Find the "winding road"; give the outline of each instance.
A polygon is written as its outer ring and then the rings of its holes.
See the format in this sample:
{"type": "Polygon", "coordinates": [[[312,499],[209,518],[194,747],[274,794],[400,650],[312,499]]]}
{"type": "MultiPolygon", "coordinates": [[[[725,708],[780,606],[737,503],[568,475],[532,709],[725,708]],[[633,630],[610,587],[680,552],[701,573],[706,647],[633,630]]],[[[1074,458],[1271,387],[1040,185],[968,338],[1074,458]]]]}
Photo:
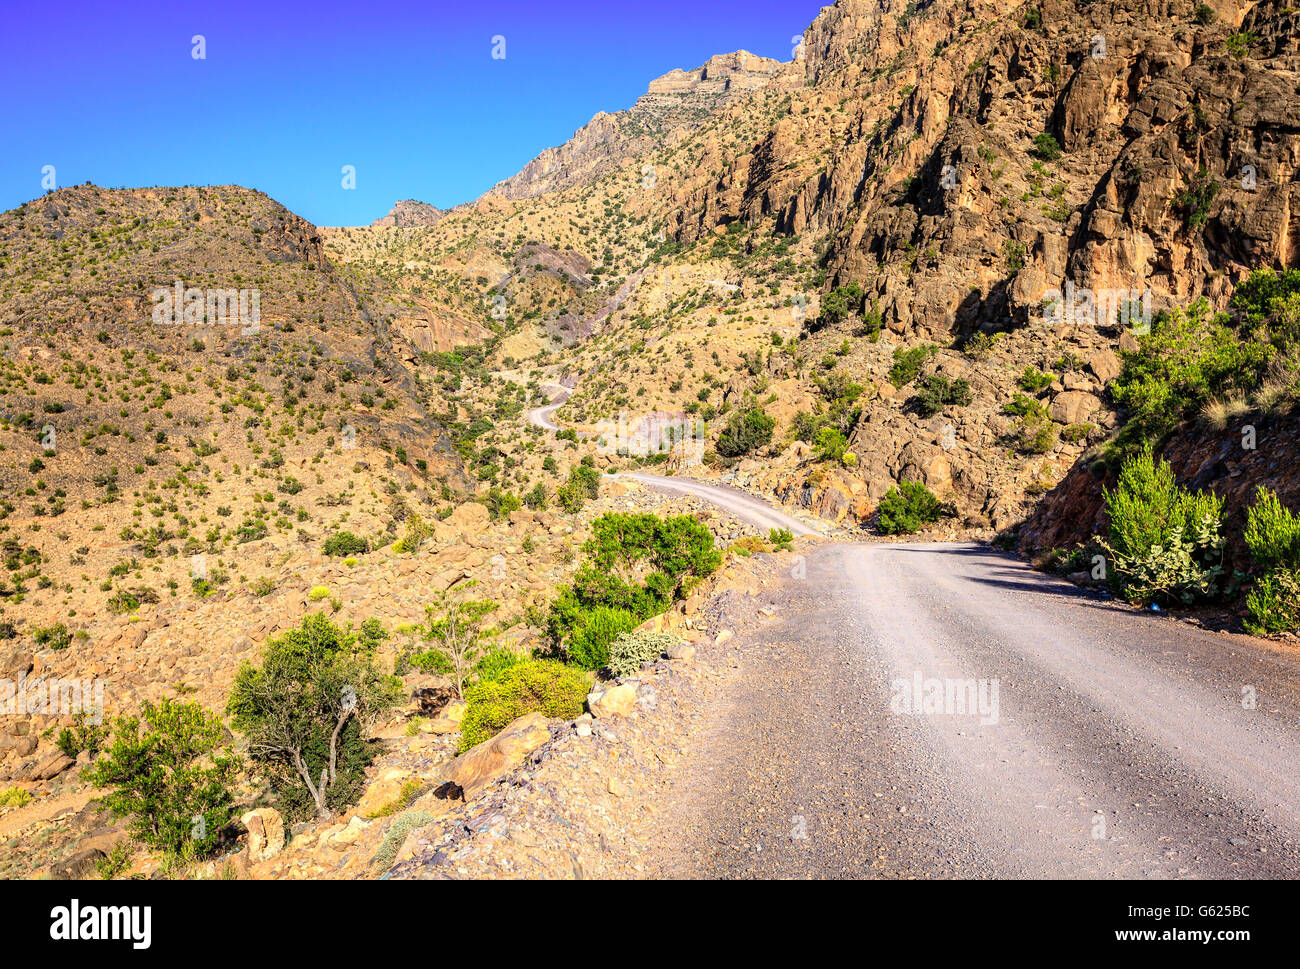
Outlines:
{"type": "MultiPolygon", "coordinates": [[[[672,832],[653,872],[667,877],[1094,878],[1300,878],[1300,650],[1248,637],[1220,635],[1110,602],[980,544],[818,544],[779,587],[758,592],[777,621],[727,646],[736,663],[724,699],[681,769],[664,832],[672,832]]],[[[622,476],[670,493],[695,495],[757,525],[816,535],[814,528],[744,492],[692,479],[626,472],[622,476]]],[[[529,414],[544,427],[562,399],[529,414]]]]}

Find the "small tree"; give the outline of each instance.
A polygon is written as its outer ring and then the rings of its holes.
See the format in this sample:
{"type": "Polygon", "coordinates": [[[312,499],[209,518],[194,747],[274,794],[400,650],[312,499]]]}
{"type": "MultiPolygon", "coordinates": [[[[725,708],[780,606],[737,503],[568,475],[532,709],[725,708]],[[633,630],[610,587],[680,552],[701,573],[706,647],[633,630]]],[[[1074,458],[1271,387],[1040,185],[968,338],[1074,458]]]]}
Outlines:
{"type": "Polygon", "coordinates": [[[158,706],[146,700],[141,707],[141,717],[117,717],[112,728],[113,740],[105,756],[83,771],[82,777],[97,788],[113,788],[101,800],[115,818],[128,818],[127,830],[134,840],[169,857],[186,859],[203,856],[215,846],[220,833],[233,817],[230,785],[240,764],[236,756],[219,756],[224,731],[221,720],[195,703],[183,703],[164,698],[158,706]]]}
{"type": "Polygon", "coordinates": [[[234,727],[247,735],[252,756],[266,765],[286,813],[300,818],[314,808],[317,816],[325,819],[359,792],[369,757],[361,730],[395,703],[400,695],[400,680],[380,674],[373,655],[376,645],[387,636],[374,619],[363,625],[359,633],[335,624],[322,613],[305,617],[299,627],[268,641],[263,665],[258,669],[246,661],[237,674],[228,705],[234,727]]]}
{"type": "Polygon", "coordinates": [[[415,665],[424,665],[421,658],[431,652],[446,664],[455,680],[457,696],[463,699],[466,680],[478,660],[498,634],[497,628],[484,628],[486,617],[499,608],[497,603],[487,600],[469,600],[453,604],[445,592],[439,594],[434,603],[426,606],[426,622],[419,627],[422,638],[431,645],[430,651],[412,657],[415,665]]]}

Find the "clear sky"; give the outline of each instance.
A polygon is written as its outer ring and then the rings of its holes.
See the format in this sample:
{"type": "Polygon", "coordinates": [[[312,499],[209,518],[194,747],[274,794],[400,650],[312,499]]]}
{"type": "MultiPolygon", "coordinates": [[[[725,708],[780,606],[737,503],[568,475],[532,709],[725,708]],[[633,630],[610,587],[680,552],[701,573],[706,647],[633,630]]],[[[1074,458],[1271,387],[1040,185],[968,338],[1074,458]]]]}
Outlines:
{"type": "Polygon", "coordinates": [[[226,0],[215,4],[121,0],[115,3],[6,3],[0,22],[0,210],[42,195],[42,170],[53,165],[58,187],[90,181],[107,187],[234,183],[260,189],[318,225],[367,224],[401,198],[414,198],[444,207],[472,199],[546,148],[563,142],[597,111],[627,108],[654,78],[676,67],[694,68],[713,54],[742,49],[788,62],[794,42],[821,9],[818,0],[569,0],[560,4],[512,0],[316,2],[226,0]],[[355,166],[355,189],[342,188],[343,166],[355,166]],[[505,37],[504,60],[491,56],[497,36],[505,37]],[[206,57],[195,59],[195,35],[202,35],[206,57]]]}

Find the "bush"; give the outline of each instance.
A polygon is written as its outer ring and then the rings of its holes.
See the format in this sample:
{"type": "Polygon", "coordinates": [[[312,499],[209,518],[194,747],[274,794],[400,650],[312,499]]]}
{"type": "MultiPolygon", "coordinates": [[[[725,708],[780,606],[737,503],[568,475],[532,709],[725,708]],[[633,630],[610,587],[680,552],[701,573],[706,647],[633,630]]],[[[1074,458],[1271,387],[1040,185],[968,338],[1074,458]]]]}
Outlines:
{"type": "Polygon", "coordinates": [[[922,345],[909,349],[899,347],[894,350],[894,362],[889,372],[889,380],[894,387],[900,389],[918,376],[925,361],[936,352],[938,348],[932,345],[922,345]]]}
{"type": "Polygon", "coordinates": [[[370,549],[369,541],[347,530],[336,533],[326,540],[323,546],[323,553],[330,556],[349,556],[367,553],[370,549]]]}
{"type": "Polygon", "coordinates": [[[400,696],[400,680],[379,674],[373,653],[387,634],[375,620],[369,620],[357,630],[337,625],[322,613],[305,616],[299,627],[267,641],[263,664],[259,669],[246,661],[237,673],[228,703],[234,729],[245,733],[254,756],[265,767],[285,815],[296,820],[314,815],[324,819],[359,796],[371,755],[362,735],[363,727],[392,706],[400,696]]]}
{"type": "Polygon", "coordinates": [[[100,799],[116,819],[127,818],[127,830],[134,840],[169,857],[187,859],[203,856],[216,847],[222,830],[230,823],[233,814],[231,784],[240,765],[236,757],[217,754],[224,744],[224,728],[220,719],[194,703],[182,703],[163,698],[159,705],[144,700],[140,717],[116,717],[112,730],[114,739],[105,756],[83,771],[82,776],[96,788],[113,788],[100,799]]]}
{"type": "Polygon", "coordinates": [[[1223,541],[1219,533],[1223,501],[1211,492],[1191,492],[1178,487],[1168,461],[1155,462],[1150,452],[1143,452],[1124,463],[1114,491],[1103,490],[1109,518],[1110,543],[1101,543],[1110,558],[1112,584],[1130,601],[1142,602],[1161,601],[1189,603],[1218,594],[1218,580],[1222,575],[1223,541]]]}
{"type": "Polygon", "coordinates": [[[636,628],[642,622],[636,615],[624,609],[606,606],[599,606],[584,614],[580,624],[572,630],[567,650],[569,661],[584,669],[594,671],[603,668],[609,660],[609,644],[619,636],[636,628]]]}
{"type": "Polygon", "coordinates": [[[664,633],[642,632],[630,632],[619,636],[610,646],[608,668],[615,677],[628,676],[640,670],[642,666],[657,659],[666,651],[679,642],[677,637],[664,633]]]}
{"type": "Polygon", "coordinates": [[[918,392],[909,403],[920,414],[925,417],[932,417],[938,414],[947,406],[968,406],[973,399],[968,380],[961,378],[951,381],[942,375],[934,374],[920,380],[918,392]]]}
{"type": "Polygon", "coordinates": [[[1281,505],[1276,493],[1261,486],[1257,490],[1255,503],[1248,509],[1246,526],[1243,536],[1246,545],[1255,563],[1267,571],[1282,568],[1292,570],[1300,569],[1300,517],[1281,505]]]}
{"type": "Polygon", "coordinates": [[[495,521],[507,516],[521,507],[521,499],[512,493],[507,492],[498,487],[492,487],[486,497],[485,502],[491,520],[495,521]]]}
{"type": "Polygon", "coordinates": [[[1062,153],[1061,145],[1053,134],[1046,132],[1035,135],[1033,154],[1045,161],[1053,161],[1059,158],[1062,153]]]}
{"type": "Polygon", "coordinates": [[[68,647],[71,643],[72,637],[64,623],[57,623],[48,627],[41,627],[33,630],[32,634],[37,645],[55,650],[60,650],[68,647]]]}
{"type": "Polygon", "coordinates": [[[770,530],[769,539],[774,551],[782,551],[789,550],[792,546],[794,536],[791,530],[782,528],[774,528],[770,530]]]}
{"type": "Polygon", "coordinates": [[[818,459],[838,462],[842,460],[847,444],[846,436],[837,429],[832,427],[824,427],[818,430],[815,439],[815,443],[818,459]]]}
{"type": "Polygon", "coordinates": [[[1248,631],[1256,635],[1265,635],[1293,631],[1300,627],[1300,573],[1284,569],[1278,569],[1259,578],[1245,599],[1249,617],[1245,624],[1248,631]]]}
{"type": "MultiPolygon", "coordinates": [[[[454,678],[457,697],[463,697],[466,681],[480,658],[491,646],[499,633],[498,628],[485,626],[486,618],[500,607],[491,600],[471,600],[452,602],[446,592],[438,593],[433,603],[425,607],[426,621],[416,628],[416,633],[429,645],[428,649],[413,656],[411,662],[421,669],[448,673],[454,678]]],[[[461,588],[473,587],[472,581],[461,588]]]]}
{"type": "Polygon", "coordinates": [[[864,294],[860,285],[855,282],[832,290],[822,299],[819,319],[809,329],[814,331],[828,326],[835,326],[858,311],[862,305],[864,294]]]}
{"type": "Polygon", "coordinates": [[[540,712],[549,718],[571,719],[582,712],[591,679],[583,671],[554,660],[536,659],[521,662],[504,671],[497,680],[475,683],[466,692],[467,708],[461,723],[462,736],[459,751],[467,750],[494,736],[515,719],[532,712],[540,712]]]}
{"type": "Polygon", "coordinates": [[[318,602],[329,597],[330,591],[327,586],[317,585],[312,588],[309,592],[309,600],[312,602],[318,602]]]}
{"type": "MultiPolygon", "coordinates": [[[[560,651],[573,632],[587,624],[590,612],[604,606],[624,611],[636,619],[633,625],[661,612],[686,595],[695,583],[716,571],[721,562],[721,553],[715,548],[712,533],[695,518],[684,515],[664,520],[652,514],[607,513],[592,523],[592,534],[582,549],[589,558],[577,572],[571,587],[562,588],[551,606],[545,622],[553,650],[560,651]]],[[[605,615],[601,629],[606,629],[613,618],[605,615]]],[[[594,642],[600,638],[600,630],[593,630],[594,642]]]]}
{"type": "Polygon", "coordinates": [[[1021,389],[1031,394],[1038,394],[1051,385],[1055,379],[1054,375],[1045,373],[1032,366],[1027,366],[1022,373],[1017,382],[1021,389]]]}
{"type": "Polygon", "coordinates": [[[919,531],[923,525],[939,520],[942,510],[938,498],[921,482],[905,482],[898,486],[892,487],[881,501],[879,508],[879,529],[884,534],[909,534],[919,531]]]}
{"type": "Polygon", "coordinates": [[[386,833],[373,859],[372,863],[378,871],[385,871],[392,866],[400,849],[411,832],[430,824],[437,819],[434,815],[424,811],[411,811],[397,818],[386,833]]]}
{"type": "Polygon", "coordinates": [[[22,808],[31,802],[32,798],[31,794],[26,790],[15,786],[0,791],[0,808],[22,808]]]}
{"type": "Polygon", "coordinates": [[[716,445],[717,454],[727,458],[736,458],[751,453],[755,450],[771,442],[775,421],[759,407],[750,407],[732,413],[729,417],[727,425],[719,436],[716,445]]]}

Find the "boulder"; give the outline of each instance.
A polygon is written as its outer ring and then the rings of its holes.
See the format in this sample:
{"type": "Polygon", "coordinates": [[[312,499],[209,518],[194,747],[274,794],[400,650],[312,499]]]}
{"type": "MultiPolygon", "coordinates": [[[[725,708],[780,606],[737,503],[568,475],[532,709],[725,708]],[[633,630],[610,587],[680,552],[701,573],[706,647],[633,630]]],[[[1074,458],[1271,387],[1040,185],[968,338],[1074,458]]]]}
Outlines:
{"type": "Polygon", "coordinates": [[[438,735],[444,735],[456,732],[460,729],[460,724],[467,709],[467,703],[462,700],[454,700],[446,705],[436,717],[421,726],[421,730],[438,735]]]}
{"type": "Polygon", "coordinates": [[[1049,408],[1049,414],[1053,420],[1066,424],[1075,424],[1085,422],[1100,406],[1100,401],[1094,395],[1081,391],[1063,391],[1053,399],[1049,408]]]}
{"type": "Polygon", "coordinates": [[[628,716],[635,707],[637,692],[637,683],[626,683],[608,688],[600,692],[594,691],[587,696],[587,706],[595,717],[603,719],[614,716],[628,716]]]}
{"type": "Polygon", "coordinates": [[[285,845],[285,829],[283,819],[279,812],[272,808],[262,807],[244,814],[240,819],[248,831],[248,860],[250,864],[256,864],[273,858],[281,852],[285,845]]]}
{"type": "Polygon", "coordinates": [[[443,768],[442,778],[459,788],[465,801],[473,800],[478,794],[524,762],[525,758],[550,738],[550,731],[545,716],[535,712],[516,719],[497,735],[466,751],[443,768]]]}

